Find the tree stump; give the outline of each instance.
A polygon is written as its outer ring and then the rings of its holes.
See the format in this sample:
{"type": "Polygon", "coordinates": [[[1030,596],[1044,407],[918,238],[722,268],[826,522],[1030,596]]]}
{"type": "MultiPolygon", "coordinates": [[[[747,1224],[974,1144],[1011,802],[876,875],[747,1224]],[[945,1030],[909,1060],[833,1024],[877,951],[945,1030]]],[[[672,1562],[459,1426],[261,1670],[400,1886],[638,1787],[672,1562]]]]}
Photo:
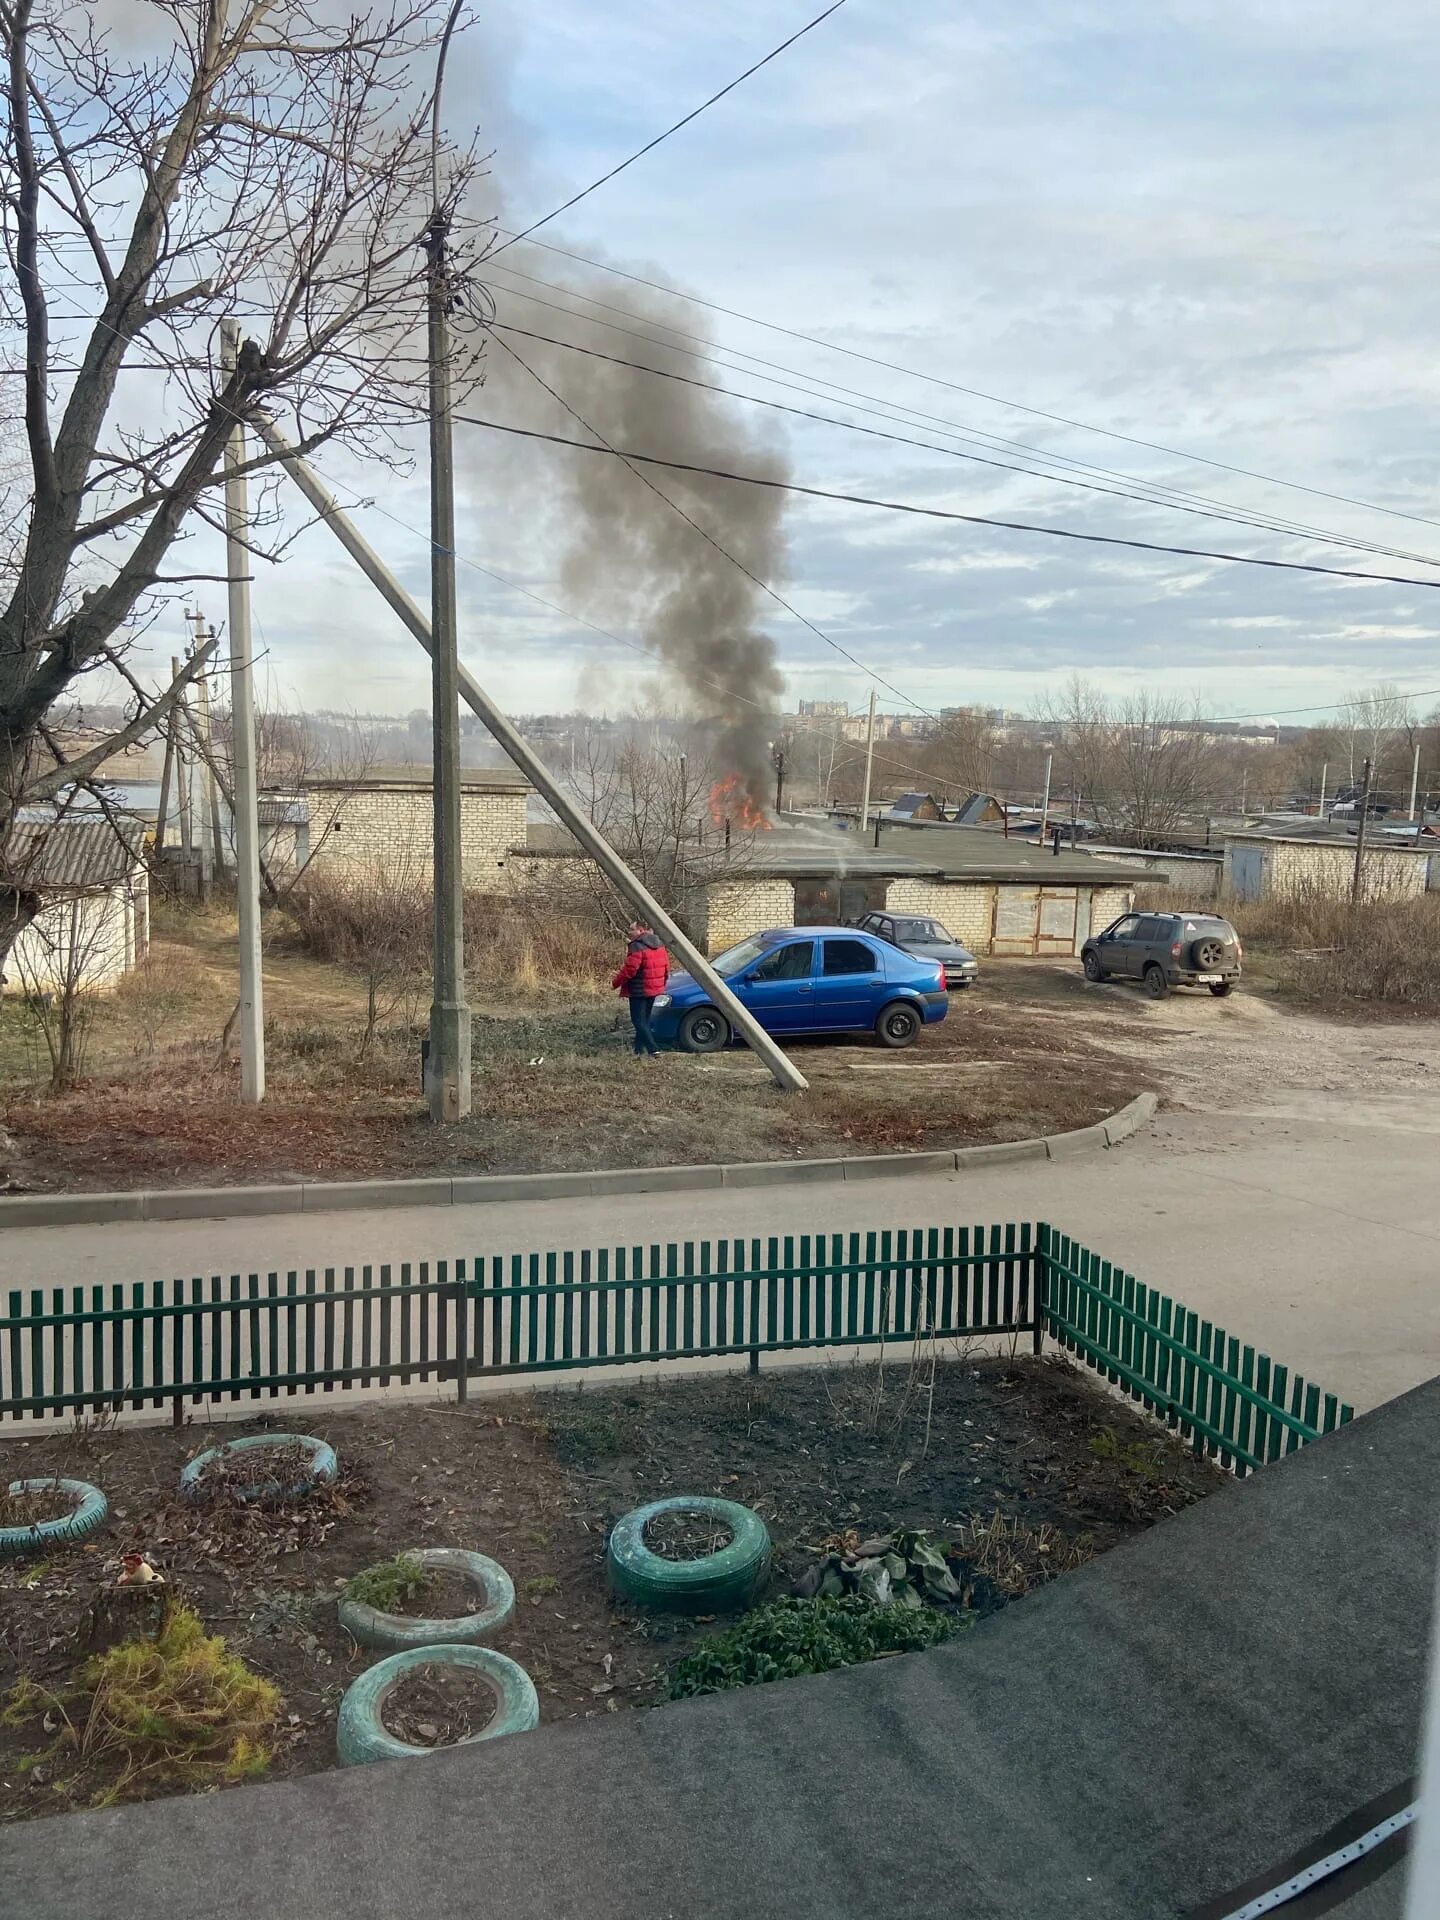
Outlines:
{"type": "Polygon", "coordinates": [[[117,1645],[129,1642],[156,1642],[163,1631],[172,1605],[170,1589],[162,1580],[150,1583],[110,1586],[98,1590],[84,1617],[80,1636],[85,1652],[99,1654],[117,1645]]]}

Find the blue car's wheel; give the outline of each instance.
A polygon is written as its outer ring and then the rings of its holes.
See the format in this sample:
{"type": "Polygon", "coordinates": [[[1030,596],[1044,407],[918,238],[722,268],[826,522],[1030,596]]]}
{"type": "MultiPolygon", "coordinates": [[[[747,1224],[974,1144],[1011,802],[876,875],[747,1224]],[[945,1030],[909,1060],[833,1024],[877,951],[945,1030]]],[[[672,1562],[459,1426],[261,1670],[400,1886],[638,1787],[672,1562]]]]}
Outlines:
{"type": "Polygon", "coordinates": [[[922,1019],[916,1008],[908,1002],[898,1001],[890,1004],[882,1010],[876,1022],[875,1031],[880,1044],[890,1048],[902,1048],[912,1043],[921,1029],[922,1019]]]}
{"type": "Polygon", "coordinates": [[[680,1021],[678,1032],[679,1044],[685,1051],[697,1054],[713,1053],[724,1048],[730,1040],[730,1024],[719,1011],[709,1006],[699,1006],[688,1011],[680,1021]]]}

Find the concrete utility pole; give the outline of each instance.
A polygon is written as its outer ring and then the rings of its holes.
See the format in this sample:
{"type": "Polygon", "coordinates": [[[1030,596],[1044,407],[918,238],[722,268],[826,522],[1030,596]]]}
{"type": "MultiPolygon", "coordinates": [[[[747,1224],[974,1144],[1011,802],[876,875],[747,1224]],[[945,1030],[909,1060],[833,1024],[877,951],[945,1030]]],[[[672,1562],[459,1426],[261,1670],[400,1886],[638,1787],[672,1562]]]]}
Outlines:
{"type": "Polygon", "coordinates": [[[175,721],[173,713],[167,719],[165,734],[165,746],[157,811],[154,846],[157,863],[163,853],[175,760],[175,721]]]}
{"type": "MultiPolygon", "coordinates": [[[[468,671],[458,668],[459,691],[496,740],[630,904],[664,939],[735,1029],[765,1063],[785,1091],[806,1091],[808,1082],[680,928],[605,839],[468,671]]],[[[341,509],[331,492],[271,422],[257,419],[256,428],[305,497],[427,653],[433,645],[429,621],[341,509]]]]}
{"type": "Polygon", "coordinates": [[[431,530],[431,614],[432,646],[434,975],[426,1085],[430,1117],[435,1123],[461,1120],[471,1114],[471,1015],[466,999],[463,941],[463,860],[461,836],[459,681],[454,516],[453,424],[448,314],[453,297],[447,257],[449,218],[441,202],[438,151],[440,101],[450,37],[459,9],[453,6],[440,49],[432,111],[432,212],[426,232],[428,333],[431,530]]]}
{"type": "Polygon", "coordinates": [[[1414,748],[1412,763],[1412,774],[1409,795],[1409,816],[1412,820],[1416,817],[1417,797],[1418,790],[1421,749],[1418,741],[1414,748]]]}
{"type": "MultiPolygon", "coordinates": [[[[233,791],[230,801],[234,825],[237,909],[239,932],[239,1031],[242,1102],[260,1104],[265,1094],[264,1020],[260,930],[260,867],[250,586],[250,556],[246,542],[248,531],[248,479],[241,470],[246,459],[245,430],[238,423],[227,441],[224,460],[233,791]]],[[[238,358],[240,330],[235,320],[222,321],[222,364],[228,377],[238,358]]]]}
{"type": "Polygon", "coordinates": [[[1328,762],[1322,764],[1320,780],[1319,800],[1317,812],[1317,818],[1321,819],[1325,818],[1325,808],[1328,767],[1328,762]]]}
{"type": "Polygon", "coordinates": [[[860,829],[863,834],[867,828],[872,779],[873,753],[876,711],[876,693],[872,686],[869,699],[866,740],[866,751],[862,801],[860,819],[860,829]]]}
{"type": "Polygon", "coordinates": [[[1363,763],[1361,794],[1351,895],[1352,902],[1358,902],[1361,897],[1363,878],[1363,860],[1370,801],[1371,762],[1368,756],[1363,763]]]}
{"type": "MultiPolygon", "coordinates": [[[[174,709],[172,722],[176,730],[176,763],[180,849],[187,871],[193,856],[190,765],[185,746],[188,717],[188,688],[182,691],[174,709]]],[[[172,679],[178,679],[181,671],[181,661],[172,655],[172,679]]]]}
{"type": "Polygon", "coordinates": [[[775,810],[778,816],[783,806],[783,794],[786,756],[782,745],[776,745],[773,757],[776,779],[775,810]]]}
{"type": "MultiPolygon", "coordinates": [[[[208,672],[196,676],[196,691],[199,720],[197,743],[205,770],[203,777],[210,831],[211,869],[214,876],[222,876],[225,863],[219,789],[215,774],[211,709],[208,672]]],[[[195,646],[197,650],[207,642],[215,639],[213,627],[207,631],[202,617],[197,610],[195,617],[195,646]]]]}
{"type": "MultiPolygon", "coordinates": [[[[1053,752],[1047,752],[1045,766],[1044,785],[1040,826],[1037,844],[1043,846],[1047,830],[1053,765],[1053,752]]],[[[1059,842],[1057,837],[1056,848],[1057,855],[1059,842]]]]}

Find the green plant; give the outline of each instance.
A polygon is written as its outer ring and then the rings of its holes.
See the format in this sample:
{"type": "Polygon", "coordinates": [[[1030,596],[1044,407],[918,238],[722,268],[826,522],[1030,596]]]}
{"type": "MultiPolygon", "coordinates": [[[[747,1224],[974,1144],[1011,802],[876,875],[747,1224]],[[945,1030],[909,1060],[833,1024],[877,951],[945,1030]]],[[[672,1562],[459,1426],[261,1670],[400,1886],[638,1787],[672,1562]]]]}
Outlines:
{"type": "Polygon", "coordinates": [[[560,1591],[560,1582],[555,1576],[547,1574],[530,1577],[525,1584],[525,1590],[528,1597],[535,1600],[556,1594],[560,1591]]]}
{"type": "Polygon", "coordinates": [[[1164,1484],[1167,1477],[1160,1444],[1138,1440],[1122,1443],[1112,1428],[1103,1427],[1091,1436],[1088,1449],[1097,1460],[1114,1465],[1124,1472],[1140,1478],[1147,1486],[1156,1487],[1164,1484]]]}
{"type": "Polygon", "coordinates": [[[402,1610],[424,1593],[428,1577],[421,1561],[415,1554],[402,1552],[389,1560],[363,1570],[351,1578],[344,1589],[348,1599],[391,1613],[402,1610]]]}
{"type": "Polygon", "coordinates": [[[585,1465],[616,1457],[625,1450],[625,1436],[618,1421],[608,1412],[583,1410],[572,1413],[558,1413],[551,1417],[551,1435],[553,1443],[562,1460],[571,1465],[585,1465]]]}
{"type": "Polygon", "coordinates": [[[878,1606],[854,1596],[810,1599],[782,1598],[754,1612],[734,1627],[709,1638],[673,1667],[669,1681],[673,1699],[846,1667],[886,1655],[923,1649],[948,1639],[967,1623],[941,1614],[878,1606]]]}
{"type": "Polygon", "coordinates": [[[271,1755],[269,1740],[282,1704],[279,1690],[230,1651],[221,1637],[207,1635],[198,1616],[185,1605],[173,1605],[155,1642],[125,1641],[84,1663],[75,1685],[59,1692],[46,1690],[24,1676],[6,1696],[0,1722],[13,1728],[41,1718],[64,1723],[48,1751],[27,1756],[22,1771],[71,1751],[80,1768],[107,1760],[118,1762],[118,1769],[95,1796],[95,1804],[114,1804],[139,1785],[172,1782],[194,1788],[258,1777],[266,1771],[271,1755]]]}

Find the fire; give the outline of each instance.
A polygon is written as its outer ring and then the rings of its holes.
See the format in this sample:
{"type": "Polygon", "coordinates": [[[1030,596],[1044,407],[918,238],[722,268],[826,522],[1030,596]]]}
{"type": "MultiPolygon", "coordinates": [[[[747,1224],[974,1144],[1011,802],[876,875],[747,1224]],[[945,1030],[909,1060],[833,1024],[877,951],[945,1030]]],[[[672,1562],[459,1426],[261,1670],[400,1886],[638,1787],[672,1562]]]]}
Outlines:
{"type": "Polygon", "coordinates": [[[712,820],[717,828],[733,825],[748,831],[769,830],[772,824],[764,808],[756,805],[739,774],[734,774],[712,786],[709,797],[709,809],[712,820]]]}

